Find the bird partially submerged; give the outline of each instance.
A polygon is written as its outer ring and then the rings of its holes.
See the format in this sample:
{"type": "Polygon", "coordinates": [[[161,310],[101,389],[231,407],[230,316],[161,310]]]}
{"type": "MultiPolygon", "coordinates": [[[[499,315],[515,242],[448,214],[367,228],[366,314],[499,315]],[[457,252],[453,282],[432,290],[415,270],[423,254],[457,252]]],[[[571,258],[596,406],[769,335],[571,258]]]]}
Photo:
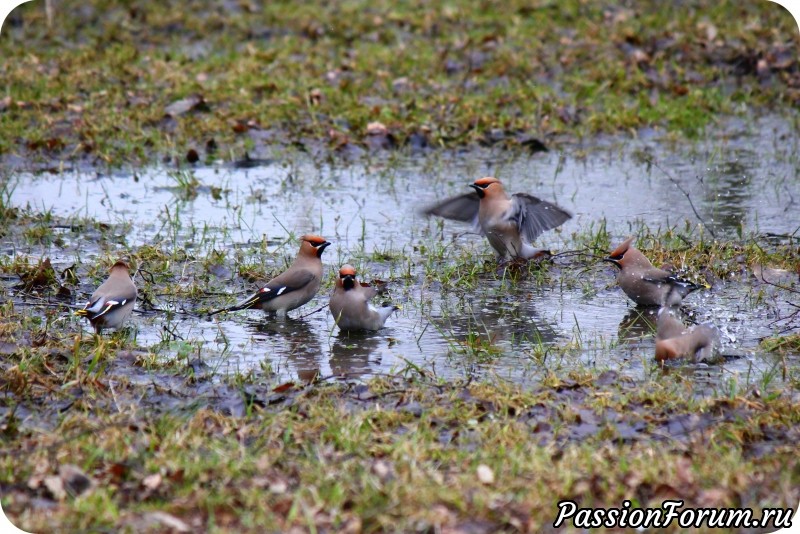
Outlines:
{"type": "Polygon", "coordinates": [[[602,260],[611,263],[619,269],[617,276],[617,283],[626,295],[638,305],[646,307],[665,306],[678,306],[689,293],[705,286],[683,279],[668,271],[654,267],[645,255],[631,245],[636,237],[629,237],[602,260]]]}
{"type": "Polygon", "coordinates": [[[661,361],[683,358],[698,362],[708,362],[717,358],[720,346],[720,333],[716,327],[706,324],[702,324],[687,328],[684,324],[674,317],[668,307],[660,308],[657,324],[655,359],[661,361]]]}
{"type": "Polygon", "coordinates": [[[378,308],[373,307],[369,302],[378,292],[374,287],[366,286],[358,282],[355,269],[352,265],[346,264],[341,267],[334,291],[330,299],[329,306],[332,315],[340,330],[347,331],[367,330],[372,331],[381,329],[390,315],[398,307],[390,306],[385,306],[378,308]]]}

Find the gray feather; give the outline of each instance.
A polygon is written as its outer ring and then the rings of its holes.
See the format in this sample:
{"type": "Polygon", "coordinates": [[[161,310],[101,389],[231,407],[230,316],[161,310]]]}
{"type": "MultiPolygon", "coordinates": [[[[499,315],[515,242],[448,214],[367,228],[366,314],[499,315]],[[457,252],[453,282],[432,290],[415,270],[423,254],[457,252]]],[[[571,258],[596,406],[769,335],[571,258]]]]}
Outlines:
{"type": "Polygon", "coordinates": [[[449,219],[465,222],[469,222],[477,226],[478,224],[478,214],[480,203],[480,199],[477,193],[473,192],[447,199],[423,210],[423,213],[428,216],[433,215],[449,219]]]}
{"type": "Polygon", "coordinates": [[[525,193],[517,193],[512,196],[513,209],[509,218],[517,221],[518,227],[522,235],[528,242],[532,242],[545,231],[558,227],[573,217],[570,213],[554,204],[525,193]]]}

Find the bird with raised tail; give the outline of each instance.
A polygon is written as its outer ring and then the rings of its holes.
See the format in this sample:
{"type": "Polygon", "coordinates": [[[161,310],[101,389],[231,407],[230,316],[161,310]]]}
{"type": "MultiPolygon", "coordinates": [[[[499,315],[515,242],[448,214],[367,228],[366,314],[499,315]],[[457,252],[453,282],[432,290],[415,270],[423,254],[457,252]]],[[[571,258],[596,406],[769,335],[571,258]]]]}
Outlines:
{"type": "Polygon", "coordinates": [[[317,294],[320,286],[323,270],[321,258],[324,251],[331,243],[320,236],[308,234],[301,237],[301,244],[298,255],[290,267],[285,271],[271,280],[254,294],[236,305],[211,312],[209,315],[246,309],[260,309],[268,313],[276,313],[282,315],[307,303],[317,294]]]}
{"type": "Polygon", "coordinates": [[[649,307],[656,306],[678,306],[688,294],[705,286],[699,285],[681,278],[668,271],[654,267],[648,259],[637,249],[630,245],[636,237],[629,237],[606,257],[602,259],[613,264],[619,269],[617,276],[617,283],[626,295],[639,306],[649,307]]]}
{"type": "Polygon", "coordinates": [[[369,302],[378,292],[374,287],[366,286],[357,281],[355,268],[348,264],[341,266],[334,291],[330,299],[329,306],[332,315],[340,330],[347,331],[367,330],[372,331],[381,329],[392,312],[399,308],[392,306],[385,306],[378,308],[373,307],[369,302]]]}
{"type": "Polygon", "coordinates": [[[481,233],[486,236],[499,259],[511,258],[536,259],[550,255],[549,251],[533,247],[531,243],[545,231],[556,228],[572,217],[570,213],[556,205],[525,193],[517,193],[509,196],[500,181],[492,177],[483,177],[469,185],[475,192],[454,197],[443,201],[424,210],[425,215],[434,215],[449,219],[472,223],[481,233]]]}
{"type": "Polygon", "coordinates": [[[697,362],[704,361],[711,361],[717,357],[720,345],[720,335],[718,330],[713,326],[702,324],[688,328],[681,322],[673,316],[669,308],[660,308],[657,326],[655,360],[662,361],[680,358],[687,358],[697,362]]]}
{"type": "Polygon", "coordinates": [[[107,280],[103,282],[91,296],[89,300],[82,309],[76,311],[75,315],[87,318],[94,327],[97,334],[101,334],[104,328],[119,329],[130,316],[133,310],[138,291],[130,276],[128,264],[120,260],[111,267],[107,280]]]}

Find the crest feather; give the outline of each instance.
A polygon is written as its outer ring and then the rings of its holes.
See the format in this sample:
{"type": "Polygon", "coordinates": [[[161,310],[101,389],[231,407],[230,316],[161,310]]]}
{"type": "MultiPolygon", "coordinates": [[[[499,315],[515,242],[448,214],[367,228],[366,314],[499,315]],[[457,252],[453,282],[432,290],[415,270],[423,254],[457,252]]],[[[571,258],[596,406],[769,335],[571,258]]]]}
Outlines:
{"type": "Polygon", "coordinates": [[[623,256],[627,252],[635,238],[635,236],[631,236],[624,241],[608,255],[610,256],[608,257],[615,258],[618,256],[623,256]]]}
{"type": "Polygon", "coordinates": [[[346,264],[341,267],[339,271],[339,275],[340,277],[344,277],[350,275],[350,276],[354,276],[356,275],[356,271],[354,267],[350,264],[346,264]]]}
{"type": "Polygon", "coordinates": [[[474,183],[475,185],[482,186],[487,186],[493,183],[499,183],[499,180],[493,177],[482,177],[484,178],[477,179],[474,183]]]}
{"type": "Polygon", "coordinates": [[[308,242],[316,246],[320,245],[327,241],[323,237],[313,234],[304,234],[300,239],[304,241],[308,242]]]}

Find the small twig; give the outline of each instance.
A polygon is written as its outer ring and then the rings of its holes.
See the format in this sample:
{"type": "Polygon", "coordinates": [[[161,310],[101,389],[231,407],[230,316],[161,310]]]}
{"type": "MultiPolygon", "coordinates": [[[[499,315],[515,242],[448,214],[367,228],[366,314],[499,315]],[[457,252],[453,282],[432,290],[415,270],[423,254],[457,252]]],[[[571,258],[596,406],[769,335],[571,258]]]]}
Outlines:
{"type": "Polygon", "coordinates": [[[597,256],[588,248],[583,249],[568,250],[557,253],[552,255],[552,257],[570,256],[577,255],[582,255],[597,256]]]}
{"type": "Polygon", "coordinates": [[[184,341],[184,338],[178,334],[172,329],[167,325],[162,325],[163,330],[172,335],[174,339],[179,339],[183,341],[184,341]]]}
{"type": "MultiPolygon", "coordinates": [[[[800,308],[792,313],[784,317],[780,317],[777,319],[767,324],[767,326],[771,327],[777,323],[786,321],[790,321],[800,314],[800,308]]],[[[790,326],[780,332],[781,333],[797,328],[793,326],[790,326]]]]}
{"type": "Polygon", "coordinates": [[[759,264],[760,268],[760,280],[766,284],[795,294],[800,294],[800,291],[795,289],[768,281],[764,277],[763,268],[763,264],[759,264]]]}
{"type": "Polygon", "coordinates": [[[198,313],[185,311],[173,310],[169,310],[153,307],[146,310],[142,309],[138,309],[131,310],[135,313],[143,315],[147,315],[157,313],[168,313],[192,317],[201,317],[204,315],[198,313]]]}
{"type": "Polygon", "coordinates": [[[139,267],[134,274],[134,279],[138,274],[146,282],[153,284],[155,284],[155,278],[153,274],[149,271],[140,267],[139,267]],[[148,277],[143,276],[146,274],[148,277]]]}
{"type": "Polygon", "coordinates": [[[313,311],[303,315],[300,316],[296,319],[302,319],[314,314],[325,309],[328,305],[327,303],[319,308],[313,311]]]}

